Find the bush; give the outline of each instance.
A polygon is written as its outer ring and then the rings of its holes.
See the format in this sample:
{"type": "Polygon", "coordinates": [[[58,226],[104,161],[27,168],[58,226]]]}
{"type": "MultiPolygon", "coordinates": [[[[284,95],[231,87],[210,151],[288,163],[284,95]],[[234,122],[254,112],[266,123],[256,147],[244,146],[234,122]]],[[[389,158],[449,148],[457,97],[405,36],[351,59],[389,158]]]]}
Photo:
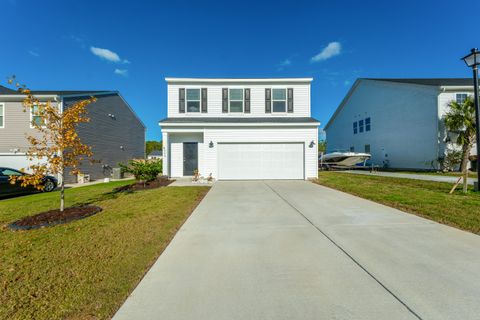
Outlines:
{"type": "Polygon", "coordinates": [[[137,181],[142,181],[146,182],[155,180],[158,176],[158,175],[162,173],[162,161],[130,160],[127,165],[119,163],[122,173],[129,173],[133,175],[137,181]]]}

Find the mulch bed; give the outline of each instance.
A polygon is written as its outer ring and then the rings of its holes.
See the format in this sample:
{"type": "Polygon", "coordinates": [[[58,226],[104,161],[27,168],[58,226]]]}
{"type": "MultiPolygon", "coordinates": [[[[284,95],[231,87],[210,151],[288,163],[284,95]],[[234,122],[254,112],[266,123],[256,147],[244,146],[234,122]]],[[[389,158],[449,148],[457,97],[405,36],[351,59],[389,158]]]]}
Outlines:
{"type": "Polygon", "coordinates": [[[63,212],[58,209],[46,211],[35,215],[26,217],[16,221],[8,225],[9,228],[15,230],[23,230],[36,229],[44,227],[57,225],[85,218],[93,215],[103,210],[102,208],[95,206],[79,206],[77,207],[73,207],[65,208],[63,212]]]}
{"type": "Polygon", "coordinates": [[[147,182],[145,184],[142,182],[135,182],[135,183],[116,188],[113,190],[116,192],[134,191],[143,190],[153,189],[161,187],[167,186],[176,180],[169,180],[168,178],[164,177],[160,177],[155,180],[147,182]]]}

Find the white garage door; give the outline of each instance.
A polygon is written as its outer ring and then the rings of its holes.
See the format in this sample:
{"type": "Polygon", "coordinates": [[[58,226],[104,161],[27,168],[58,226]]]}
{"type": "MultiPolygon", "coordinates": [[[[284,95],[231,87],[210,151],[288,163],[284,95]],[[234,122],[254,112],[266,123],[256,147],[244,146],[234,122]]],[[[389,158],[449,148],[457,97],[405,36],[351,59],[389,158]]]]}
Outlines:
{"type": "Polygon", "coordinates": [[[219,179],[228,180],[255,179],[304,179],[304,143],[218,143],[218,175],[219,179]]]}

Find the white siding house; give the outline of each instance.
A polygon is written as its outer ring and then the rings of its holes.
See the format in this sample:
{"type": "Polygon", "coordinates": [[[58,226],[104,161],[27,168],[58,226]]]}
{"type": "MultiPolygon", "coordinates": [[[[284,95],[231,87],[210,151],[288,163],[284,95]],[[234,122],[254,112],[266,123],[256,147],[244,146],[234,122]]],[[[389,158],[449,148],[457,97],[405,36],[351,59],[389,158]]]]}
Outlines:
{"type": "Polygon", "coordinates": [[[319,122],[310,117],[310,78],[274,79],[213,79],[167,78],[168,88],[168,118],[161,121],[164,163],[164,174],[173,177],[191,176],[196,169],[204,178],[210,175],[216,179],[307,179],[317,177],[318,156],[317,152],[318,128],[319,122]]]}
{"type": "Polygon", "coordinates": [[[368,152],[372,154],[371,163],[383,167],[403,169],[441,170],[441,160],[445,155],[448,148],[455,148],[443,124],[443,118],[447,110],[449,102],[473,94],[473,85],[471,79],[358,79],[347,94],[325,127],[327,139],[327,152],[342,150],[353,150],[357,152],[368,152]]]}

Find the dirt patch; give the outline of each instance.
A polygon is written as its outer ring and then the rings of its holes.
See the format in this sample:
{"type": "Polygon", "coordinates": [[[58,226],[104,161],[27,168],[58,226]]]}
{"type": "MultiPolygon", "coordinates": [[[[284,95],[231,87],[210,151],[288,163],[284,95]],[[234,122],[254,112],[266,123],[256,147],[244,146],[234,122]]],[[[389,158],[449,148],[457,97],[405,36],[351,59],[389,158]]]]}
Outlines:
{"type": "Polygon", "coordinates": [[[15,230],[22,230],[37,229],[43,227],[51,226],[85,218],[93,215],[103,210],[102,208],[95,206],[79,206],[77,207],[73,207],[65,208],[64,211],[60,211],[59,209],[51,210],[37,214],[38,215],[29,216],[16,221],[8,225],[9,228],[15,230]]]}
{"type": "Polygon", "coordinates": [[[168,180],[170,179],[164,177],[160,177],[155,180],[144,183],[145,182],[135,182],[135,183],[120,187],[114,189],[115,192],[120,192],[133,191],[144,190],[153,189],[161,187],[167,186],[175,181],[176,180],[168,180]]]}

